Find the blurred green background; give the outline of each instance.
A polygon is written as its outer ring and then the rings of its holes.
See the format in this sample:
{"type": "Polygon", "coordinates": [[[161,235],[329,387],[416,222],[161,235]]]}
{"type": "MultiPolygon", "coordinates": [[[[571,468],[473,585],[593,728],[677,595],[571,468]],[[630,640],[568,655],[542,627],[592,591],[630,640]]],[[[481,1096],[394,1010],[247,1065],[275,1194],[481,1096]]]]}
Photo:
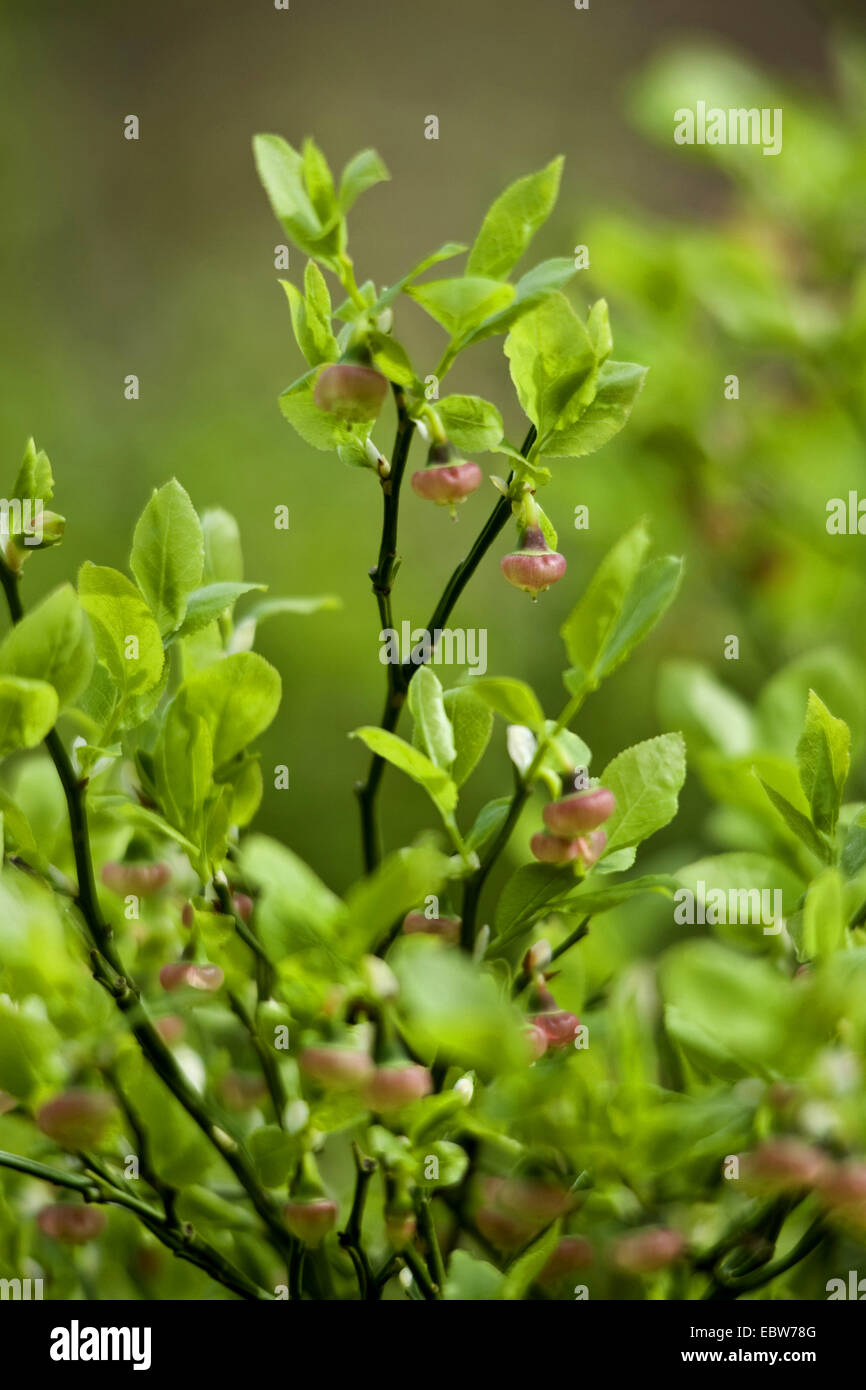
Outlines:
{"type": "MultiPolygon", "coordinates": [[[[581,731],[595,751],[596,772],[621,748],[666,726],[656,699],[656,668],[670,657],[698,659],[747,697],[801,653],[838,644],[848,652],[835,712],[855,721],[864,610],[860,538],[825,534],[825,501],[866,485],[864,392],[866,189],[866,62],[851,23],[856,7],[825,3],[710,3],[680,4],[594,1],[585,13],[563,0],[404,3],[294,0],[286,13],[266,1],[5,4],[0,21],[0,122],[3,173],[0,440],[10,479],[29,432],[50,455],[58,481],[57,506],[70,520],[65,546],[40,558],[29,584],[47,590],[88,559],[125,567],[133,524],[152,487],[176,474],[200,509],[219,503],[239,516],[250,575],[276,594],[339,593],[343,610],[266,626],[261,647],[284,675],[283,712],[264,744],[264,765],[289,764],[292,790],[267,793],[258,825],[284,838],[338,889],[360,872],[353,785],[365,759],[346,731],[379,718],[383,684],[367,570],[376,558],[381,501],[373,478],[303,446],[278,413],[277,394],[303,370],[272,258],[283,238],[254,175],[249,139],[256,130],[278,131],[297,145],[311,132],[337,168],[361,145],[378,147],[393,180],[364,198],[349,223],[358,277],[388,283],[446,239],[471,240],[488,204],[506,183],[563,152],[567,158],[560,205],[532,251],[534,260],[589,246],[590,268],[576,277],[570,294],[582,309],[601,293],[610,299],[617,357],[652,368],[628,429],[596,457],[559,461],[544,505],[558,525],[569,576],[536,607],[501,581],[495,550],[454,614],[453,625],[487,628],[489,672],[529,678],[553,714],[561,701],[558,625],[606,548],[641,513],[650,516],[659,546],[687,554],[689,576],[677,606],[644,650],[587,708],[581,731]],[[784,107],[784,153],[772,160],[753,148],[685,150],[672,143],[673,109],[694,102],[741,104],[784,107]],[[289,533],[273,530],[274,505],[290,507],[289,533]],[[573,530],[575,505],[590,506],[590,530],[573,530]],[[740,637],[740,661],[723,661],[726,635],[740,637]],[[124,116],[140,117],[140,141],[123,139],[124,116]],[[124,400],[126,374],[140,376],[141,400],[124,400]],[[724,400],[727,374],[740,376],[740,400],[724,400]],[[426,115],[439,115],[440,140],[424,140],[426,115]]],[[[406,491],[395,614],[420,625],[493,502],[491,487],[465,505],[455,526],[406,491]]],[[[463,356],[449,385],[497,401],[515,440],[524,432],[497,339],[463,356]]],[[[681,863],[715,842],[700,785],[691,777],[682,815],[657,853],[681,863]]],[[[385,839],[403,844],[428,819],[422,793],[388,772],[385,839]]],[[[407,300],[396,325],[424,376],[443,347],[437,329],[407,300]]],[[[468,812],[509,785],[503,745],[471,783],[468,812]]],[[[289,275],[298,282],[304,261],[293,249],[289,275]]]]}

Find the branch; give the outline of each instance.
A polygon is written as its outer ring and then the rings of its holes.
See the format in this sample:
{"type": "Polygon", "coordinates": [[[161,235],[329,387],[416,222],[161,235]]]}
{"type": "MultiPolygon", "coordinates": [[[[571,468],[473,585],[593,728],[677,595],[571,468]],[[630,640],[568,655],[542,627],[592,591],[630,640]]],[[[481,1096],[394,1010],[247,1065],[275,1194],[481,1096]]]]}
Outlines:
{"type": "Polygon", "coordinates": [[[199,1267],[217,1282],[249,1301],[274,1301],[273,1296],[257,1285],[196,1233],[191,1225],[174,1226],[155,1208],[112,1185],[101,1186],[98,1182],[85,1176],[53,1169],[41,1163],[0,1150],[0,1166],[67,1189],[79,1192],[87,1203],[98,1205],[114,1205],[130,1211],[158,1240],[178,1257],[199,1267]]]}
{"type": "Polygon", "coordinates": [[[356,1182],[351,1212],[345,1230],[338,1235],[340,1246],[346,1250],[352,1260],[358,1281],[361,1300],[366,1301],[379,1300],[380,1288],[363,1247],[362,1238],[362,1223],[368,1188],[377,1167],[376,1160],[363,1154],[357,1143],[353,1143],[353,1153],[356,1169],[356,1182]]]}

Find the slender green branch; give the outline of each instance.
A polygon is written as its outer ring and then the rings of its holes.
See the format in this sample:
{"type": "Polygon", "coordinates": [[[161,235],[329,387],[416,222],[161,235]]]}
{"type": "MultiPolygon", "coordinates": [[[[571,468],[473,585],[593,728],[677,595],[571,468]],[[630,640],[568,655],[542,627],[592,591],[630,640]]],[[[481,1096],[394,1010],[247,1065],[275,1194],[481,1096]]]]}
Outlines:
{"type": "Polygon", "coordinates": [[[436,1297],[441,1299],[444,1288],[446,1276],[444,1264],[432,1214],[430,1200],[426,1194],[421,1194],[417,1204],[419,1230],[427,1249],[427,1258],[430,1266],[437,1292],[436,1297]]]}
{"type": "MultiPolygon", "coordinates": [[[[585,916],[577,926],[551,953],[550,960],[552,962],[558,959],[574,945],[588,935],[591,916],[585,916]]],[[[515,979],[512,989],[512,997],[517,998],[531,981],[532,975],[524,968],[515,979]]]]}
{"type": "Polygon", "coordinates": [[[437,1301],[437,1291],[431,1281],[423,1260],[410,1243],[402,1249],[400,1253],[402,1259],[412,1272],[414,1279],[426,1301],[437,1301]]]}
{"type": "Polygon", "coordinates": [[[0,1150],[0,1166],[66,1189],[79,1192],[87,1203],[97,1205],[113,1205],[129,1210],[165,1246],[178,1257],[200,1268],[216,1281],[247,1300],[273,1301],[273,1296],[258,1286],[213,1247],[199,1236],[190,1225],[179,1226],[170,1222],[158,1210],[105,1180],[101,1183],[89,1177],[70,1173],[0,1150]]]}
{"type": "Polygon", "coordinates": [[[713,1282],[704,1295],[704,1300],[715,1301],[735,1299],[741,1294],[763,1286],[785,1273],[803,1260],[826,1238],[828,1233],[823,1217],[818,1217],[789,1252],[775,1261],[763,1264],[759,1269],[737,1276],[726,1276],[718,1271],[714,1273],[713,1282]]]}

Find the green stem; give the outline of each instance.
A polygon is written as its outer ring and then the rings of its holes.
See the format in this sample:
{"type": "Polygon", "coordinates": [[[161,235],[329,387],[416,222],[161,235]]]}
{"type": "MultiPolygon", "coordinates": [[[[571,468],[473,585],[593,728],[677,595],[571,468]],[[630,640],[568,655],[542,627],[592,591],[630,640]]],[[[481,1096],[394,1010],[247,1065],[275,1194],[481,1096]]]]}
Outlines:
{"type": "Polygon", "coordinates": [[[436,1301],[437,1293],[431,1281],[423,1262],[418,1253],[411,1245],[407,1245],[400,1252],[401,1257],[410,1270],[423,1296],[426,1301],[436,1301]]]}
{"type": "Polygon", "coordinates": [[[353,1143],[353,1153],[356,1169],[356,1180],[352,1207],[346,1227],[338,1236],[340,1246],[348,1252],[353,1263],[358,1281],[361,1301],[374,1301],[380,1297],[380,1290],[363,1246],[362,1230],[364,1210],[369,1186],[378,1166],[376,1160],[363,1154],[357,1143],[353,1143]]]}
{"type": "Polygon", "coordinates": [[[426,1195],[422,1195],[419,1200],[417,1209],[418,1215],[419,1229],[427,1248],[429,1262],[437,1290],[437,1298],[441,1298],[444,1289],[446,1277],[444,1264],[432,1214],[430,1200],[426,1195]]]}
{"type": "Polygon", "coordinates": [[[155,1208],[109,1183],[103,1185],[88,1177],[53,1169],[41,1163],[0,1150],[0,1166],[79,1193],[87,1203],[97,1205],[114,1205],[130,1211],[158,1240],[178,1257],[199,1267],[217,1282],[249,1301],[273,1301],[273,1296],[258,1286],[197,1234],[190,1225],[179,1226],[171,1222],[155,1208]]]}
{"type": "Polygon", "coordinates": [[[825,1239],[828,1233],[822,1216],[813,1222],[801,1238],[788,1253],[771,1263],[765,1264],[759,1269],[737,1277],[727,1277],[717,1272],[704,1297],[707,1301],[718,1301],[737,1298],[740,1294],[764,1286],[802,1261],[825,1239]]]}

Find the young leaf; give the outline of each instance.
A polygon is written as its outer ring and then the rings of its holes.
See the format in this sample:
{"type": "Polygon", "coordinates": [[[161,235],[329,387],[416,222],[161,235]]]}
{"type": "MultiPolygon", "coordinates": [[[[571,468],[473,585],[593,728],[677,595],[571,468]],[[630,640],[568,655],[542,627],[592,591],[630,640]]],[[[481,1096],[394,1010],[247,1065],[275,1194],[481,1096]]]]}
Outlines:
{"type": "Polygon", "coordinates": [[[399,850],[387,856],[372,874],[355,884],[346,897],[347,921],[341,935],[341,946],[351,958],[374,950],[397,922],[428,895],[438,893],[449,875],[451,866],[448,857],[429,846],[417,846],[399,850]]]}
{"type": "MultiPolygon", "coordinates": [[[[402,291],[428,269],[442,261],[459,255],[467,249],[464,244],[448,242],[416,264],[411,270],[392,285],[385,288],[372,307],[372,312],[378,315],[391,306],[402,291]]],[[[343,317],[342,306],[337,316],[343,317]]]]}
{"type": "Polygon", "coordinates": [[[486,803],[479,812],[466,840],[467,850],[476,852],[483,848],[504,825],[510,810],[512,802],[511,797],[501,797],[486,803]]]}
{"type": "Polygon", "coordinates": [[[180,625],[166,641],[166,647],[175,640],[189,635],[200,630],[232,608],[239,597],[252,591],[265,589],[265,585],[240,582],[220,582],[206,585],[192,592],[189,597],[184,618],[180,625]]]}
{"type": "Polygon", "coordinates": [[[181,687],[175,699],[181,702],[187,711],[203,720],[211,733],[214,767],[219,768],[234,757],[267,728],[277,713],[281,697],[281,679],[276,669],[256,653],[242,652],[230,655],[193,674],[181,687]]]}
{"type": "Polygon", "coordinates": [[[488,277],[459,277],[430,282],[407,289],[407,293],[437,322],[444,327],[453,339],[458,339],[480,325],[489,317],[511,303],[515,295],[514,287],[488,277]]]}
{"type": "Polygon", "coordinates": [[[36,747],[52,729],[58,715],[58,697],[53,686],[44,681],[9,675],[0,675],[0,758],[13,752],[36,747]]]}
{"type": "Polygon", "coordinates": [[[185,614],[188,597],[201,583],[204,560],[204,546],[201,525],[187,493],[177,481],[173,479],[153,493],[136,525],[130,562],[132,572],[154,615],[161,635],[165,636],[179,625],[185,614]]]}
{"type": "Polygon", "coordinates": [[[542,441],[553,431],[571,400],[594,368],[595,360],[590,340],[586,329],[562,294],[552,294],[530,312],[523,315],[510,331],[505,344],[505,352],[510,364],[510,372],[524,413],[535,425],[542,441]]]}
{"type": "Polygon", "coordinates": [[[390,381],[406,388],[415,389],[420,386],[407,354],[399,342],[388,334],[372,331],[367,338],[375,367],[390,381]]]}
{"type": "Polygon", "coordinates": [[[359,196],[368,189],[383,181],[388,181],[390,177],[388,170],[376,151],[368,148],[359,152],[346,164],[341,177],[339,192],[339,204],[343,215],[352,207],[359,196]]]}
{"type": "Polygon", "coordinates": [[[53,497],[54,484],[50,461],[43,450],[37,451],[34,440],[30,438],[27,443],[22,461],[11,494],[11,499],[26,500],[47,504],[53,497]]]}
{"type": "Polygon", "coordinates": [[[457,787],[446,771],[439,767],[425,754],[396,735],[378,727],[366,726],[351,732],[350,737],[360,739],[375,754],[383,758],[424,788],[443,813],[453,812],[457,804],[457,787]]]}
{"type": "Polygon", "coordinates": [[[810,806],[813,822],[817,829],[831,835],[834,833],[850,764],[850,732],[846,724],[832,715],[814,691],[810,690],[804,729],[797,747],[797,757],[800,781],[810,806]]]}
{"type": "Polygon", "coordinates": [[[591,402],[579,412],[576,420],[570,422],[567,417],[542,442],[541,453],[546,457],[582,457],[599,449],[624,427],[644,383],[648,369],[637,364],[607,361],[599,370],[595,394],[591,402]]]}
{"type": "Polygon", "coordinates": [[[653,628],[675,597],[682,576],[682,561],[674,557],[666,557],[645,566],[643,562],[649,546],[649,536],[644,522],[640,522],[620,539],[602,561],[579,601],[563,625],[561,632],[572,667],[565,679],[569,689],[593,689],[622,662],[634,647],[653,628]]]}
{"type": "Polygon", "coordinates": [[[756,773],[757,778],[771,803],[789,828],[806,846],[814,854],[825,863],[829,862],[832,853],[830,847],[813,825],[809,818],[774,787],[756,773]]]}
{"type": "Polygon", "coordinates": [[[17,624],[7,635],[0,646],[0,674],[19,676],[48,682],[56,690],[60,709],[75,700],[88,685],[94,662],[93,643],[83,610],[71,585],[65,585],[46,598],[17,624]]]}
{"type": "Polygon", "coordinates": [[[481,452],[494,449],[503,438],[503,423],[501,415],[495,406],[480,397],[463,395],[450,395],[437,402],[435,408],[450,440],[456,448],[469,452],[481,452]]]}
{"type": "Polygon", "coordinates": [[[228,512],[220,508],[205,510],[201,517],[201,521],[204,549],[204,562],[202,580],[204,585],[219,583],[239,583],[243,581],[243,559],[239,527],[235,518],[228,512]]]}
{"type": "Polygon", "coordinates": [[[163,671],[164,655],[160,633],[150,609],[137,588],[122,574],[115,570],[85,562],[80,571],[78,587],[80,601],[90,617],[97,657],[104,663],[114,680],[123,701],[134,695],[148,692],[158,685],[163,671]]]}
{"type": "Polygon", "coordinates": [[[866,811],[861,811],[848,827],[847,834],[840,861],[840,866],[844,875],[848,879],[856,877],[866,864],[866,811]]]}
{"type": "Polygon", "coordinates": [[[461,686],[446,692],[444,698],[445,710],[451,722],[456,754],[450,774],[459,788],[468,780],[484,753],[491,737],[493,725],[493,714],[490,708],[475,692],[471,686],[461,686]]]}
{"type": "Polygon", "coordinates": [[[843,906],[842,883],[838,870],[832,867],[827,869],[810,884],[804,908],[800,946],[801,960],[825,960],[848,945],[849,935],[843,906]]]}
{"type": "MultiPolygon", "coordinates": [[[[323,318],[310,301],[302,295],[295,285],[286,280],[280,280],[288,299],[294,335],[299,348],[308,364],[314,367],[324,363],[337,361],[340,354],[339,346],[330,326],[330,320],[323,318]]],[[[309,264],[315,266],[312,260],[309,264]]]]}
{"type": "Polygon", "coordinates": [[[557,1246],[560,1238],[562,1221],[557,1219],[510,1265],[500,1292],[500,1299],[504,1301],[516,1301],[524,1299],[534,1281],[544,1268],[557,1246]]]}
{"type": "Polygon", "coordinates": [[[574,261],[568,258],[553,258],[536,265],[516,282],[514,298],[509,306],[496,312],[465,336],[460,343],[461,349],[494,335],[505,333],[523,316],[542,303],[552,294],[563,289],[575,275],[574,261]]]}
{"type": "Polygon", "coordinates": [[[435,766],[447,772],[451,769],[457,756],[453,729],[446,711],[441,683],[429,667],[423,666],[416,673],[409,686],[408,703],[422,746],[435,766]]]}
{"type": "Polygon", "coordinates": [[[153,770],[160,807],[169,821],[197,846],[202,842],[202,816],[213,782],[213,746],[210,729],[204,718],[192,711],[184,698],[183,687],[167,709],[154,750],[153,770]]]}
{"type": "Polygon", "coordinates": [[[302,151],[303,173],[305,186],[319,222],[325,231],[338,219],[340,210],[337,201],[333,178],[325,156],[310,136],[304,140],[302,151]]]}
{"type": "Polygon", "coordinates": [[[361,446],[369,434],[373,422],[354,425],[341,420],[333,414],[317,407],[312,396],[318,369],[314,369],[280,394],[279,403],[282,413],[305,442],[322,451],[331,452],[353,443],[360,442],[361,446]]]}
{"type": "Polygon", "coordinates": [[[542,729],[545,722],[543,711],[533,691],[526,683],[514,678],[473,677],[472,691],[495,712],[512,724],[523,724],[534,730],[542,729]]]}
{"type": "Polygon", "coordinates": [[[293,950],[293,931],[300,929],[327,937],[345,912],[342,902],[296,854],[273,839],[262,835],[253,835],[243,840],[240,852],[241,868],[245,878],[261,892],[256,922],[262,930],[263,943],[277,961],[293,950]]]}
{"type": "Polygon", "coordinates": [[[277,218],[294,241],[309,254],[314,254],[313,248],[322,236],[322,227],[306,187],[304,177],[304,160],[283,138],[272,134],[259,134],[253,140],[254,157],[259,176],[277,218]]]}
{"type": "Polygon", "coordinates": [[[564,160],[559,156],[538,172],[519,179],[510,185],[493,203],[486,215],[467,262],[467,274],[505,279],[528,246],[532,238],[549,216],[557,199],[564,160]]]}
{"type": "Polygon", "coordinates": [[[681,733],[668,733],[635,745],[621,753],[611,761],[601,774],[600,783],[613,792],[616,799],[616,808],[605,826],[608,838],[606,852],[625,846],[637,845],[667,824],[676,814],[679,793],[686,776],[685,744],[681,733]]]}

